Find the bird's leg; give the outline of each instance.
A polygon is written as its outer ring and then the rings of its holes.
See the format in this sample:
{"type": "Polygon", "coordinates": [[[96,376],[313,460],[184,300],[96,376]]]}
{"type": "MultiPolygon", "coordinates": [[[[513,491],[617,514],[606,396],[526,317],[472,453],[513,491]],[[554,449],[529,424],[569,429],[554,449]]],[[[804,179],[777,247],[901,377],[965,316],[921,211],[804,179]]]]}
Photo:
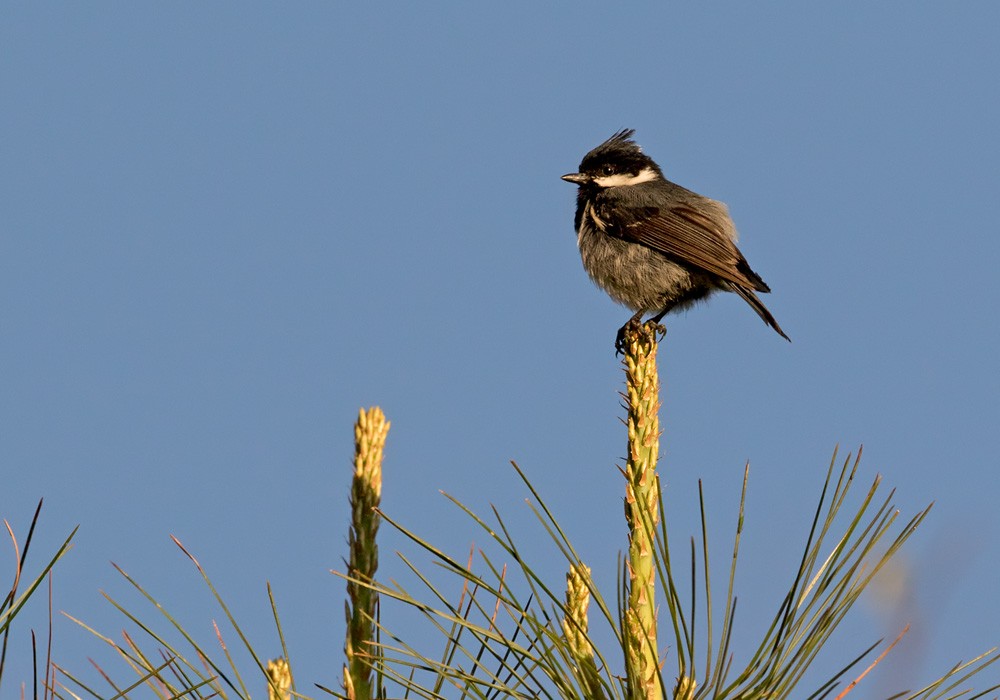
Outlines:
{"type": "Polygon", "coordinates": [[[661,319],[669,312],[671,307],[667,307],[662,310],[656,315],[650,318],[649,322],[656,324],[658,324],[661,319]]]}
{"type": "Polygon", "coordinates": [[[643,312],[640,311],[636,313],[618,330],[615,343],[616,355],[622,355],[626,346],[625,336],[627,332],[637,330],[641,323],[643,312]]]}

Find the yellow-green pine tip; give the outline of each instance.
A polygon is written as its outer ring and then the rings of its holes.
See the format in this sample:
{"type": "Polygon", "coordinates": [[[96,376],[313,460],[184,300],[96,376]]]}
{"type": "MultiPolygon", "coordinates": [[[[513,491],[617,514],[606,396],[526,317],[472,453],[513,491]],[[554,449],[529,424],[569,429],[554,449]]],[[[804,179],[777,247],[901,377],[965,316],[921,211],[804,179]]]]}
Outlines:
{"type": "Polygon", "coordinates": [[[567,581],[566,600],[566,616],[563,621],[563,629],[571,650],[577,659],[589,658],[593,656],[593,649],[588,639],[588,609],[590,598],[590,591],[588,584],[591,572],[590,568],[582,564],[573,564],[566,576],[567,581]]]}
{"type": "Polygon", "coordinates": [[[376,406],[366,410],[362,408],[359,412],[359,417],[355,427],[355,476],[367,482],[374,493],[376,498],[380,497],[382,483],[381,474],[383,452],[386,438],[390,425],[381,409],[376,406]]]}
{"type": "Polygon", "coordinates": [[[658,521],[659,483],[656,473],[660,431],[658,417],[660,389],[656,362],[657,340],[655,326],[648,324],[642,327],[626,329],[625,359],[628,441],[626,468],[626,519],[629,529],[629,592],[626,624],[629,683],[634,697],[661,698],[662,694],[657,653],[655,598],[655,570],[653,563],[654,540],[658,521]]]}
{"type": "Polygon", "coordinates": [[[374,639],[374,626],[378,597],[369,585],[374,579],[378,564],[377,532],[380,524],[380,517],[376,511],[381,498],[383,452],[389,425],[380,408],[373,407],[367,410],[360,410],[355,429],[354,477],[352,481],[350,501],[351,511],[351,526],[348,536],[349,550],[348,573],[353,580],[348,580],[348,625],[345,647],[346,660],[344,690],[349,697],[364,700],[371,698],[377,691],[372,685],[372,659],[361,657],[370,653],[374,639]]]}
{"type": "Polygon", "coordinates": [[[284,658],[280,658],[268,661],[266,671],[269,682],[268,687],[269,700],[290,700],[291,695],[290,690],[292,679],[289,665],[284,658]]]}

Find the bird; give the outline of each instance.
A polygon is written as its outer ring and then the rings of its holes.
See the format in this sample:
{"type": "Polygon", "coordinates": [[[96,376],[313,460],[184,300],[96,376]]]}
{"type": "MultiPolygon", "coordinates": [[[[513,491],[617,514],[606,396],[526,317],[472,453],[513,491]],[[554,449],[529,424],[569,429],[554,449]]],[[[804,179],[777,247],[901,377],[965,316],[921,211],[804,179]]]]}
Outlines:
{"type": "Polygon", "coordinates": [[[615,348],[621,353],[627,327],[641,323],[644,314],[655,313],[649,320],[657,325],[665,314],[687,308],[717,291],[731,291],[742,297],[767,325],[788,341],[788,336],[756,294],[770,292],[769,286],[753,271],[736,245],[737,232],[725,204],[696,193],[665,179],[659,166],[633,140],[635,129],[622,129],[585,155],[576,172],[561,176],[562,180],[578,185],[575,227],[582,264],[591,279],[616,301],[636,312],[618,332],[615,348]]]}

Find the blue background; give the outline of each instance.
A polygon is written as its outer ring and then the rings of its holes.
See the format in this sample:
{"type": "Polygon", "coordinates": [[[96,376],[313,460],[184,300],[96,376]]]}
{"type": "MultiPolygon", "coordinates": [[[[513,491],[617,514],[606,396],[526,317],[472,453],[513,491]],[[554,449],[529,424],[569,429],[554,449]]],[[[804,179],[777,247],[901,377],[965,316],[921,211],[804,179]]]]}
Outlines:
{"type": "MultiPolygon", "coordinates": [[[[996,435],[1000,417],[997,203],[1000,180],[1000,5],[960,3],[537,3],[70,4],[5,5],[0,30],[0,513],[23,536],[37,498],[46,497],[35,564],[80,523],[74,549],[55,571],[54,604],[114,637],[125,620],[98,595],[103,589],[153,619],[106,562],[113,559],[158,597],[212,649],[211,618],[222,618],[193,570],[167,537],[173,533],[198,556],[263,654],[279,655],[263,582],[275,588],[301,692],[339,684],[344,584],[327,572],[345,557],[353,421],[359,406],[380,404],[393,422],[386,454],[384,506],[393,516],[460,558],[486,538],[437,493],[442,488],[483,513],[494,503],[524,538],[526,555],[560,589],[564,567],[535,528],[508,460],[516,459],[546,498],[613,600],[616,555],[624,546],[620,367],[612,352],[613,333],[629,314],[591,285],[581,268],[572,227],[575,188],[559,180],[594,145],[626,126],[672,180],[729,204],[748,260],[775,291],[763,299],[795,342],[786,344],[732,294],[669,319],[660,359],[664,386],[662,464],[670,523],[679,544],[697,529],[696,480],[704,479],[722,580],[744,463],[751,465],[737,635],[737,663],[761,634],[791,578],[832,450],[863,451],[861,486],[882,473],[906,519],[933,500],[932,516],[901,556],[895,574],[903,591],[864,599],[819,667],[830,674],[875,639],[914,624],[904,645],[866,682],[868,695],[915,687],[1000,641],[996,435]]],[[[60,616],[55,622],[55,659],[100,687],[89,656],[126,678],[128,674],[98,641],[60,616]]],[[[4,697],[29,678],[27,625],[44,631],[44,599],[36,600],[11,643],[4,697]]],[[[385,579],[406,573],[391,552],[412,547],[386,527],[381,542],[385,579]]]]}

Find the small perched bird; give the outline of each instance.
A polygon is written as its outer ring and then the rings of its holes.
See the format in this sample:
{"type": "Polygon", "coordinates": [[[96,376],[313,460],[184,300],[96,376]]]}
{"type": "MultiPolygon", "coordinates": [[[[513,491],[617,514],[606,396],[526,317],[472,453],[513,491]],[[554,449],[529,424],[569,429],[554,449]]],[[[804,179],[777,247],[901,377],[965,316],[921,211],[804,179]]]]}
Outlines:
{"type": "Polygon", "coordinates": [[[724,204],[688,190],[665,179],[658,165],[631,139],[635,130],[627,129],[617,133],[584,156],[577,173],[564,174],[561,179],[579,185],[575,223],[583,266],[593,281],[618,302],[637,312],[619,331],[616,346],[620,351],[627,326],[639,323],[645,313],[656,312],[651,319],[655,324],[667,313],[684,308],[720,289],[737,293],[783,338],[790,340],[754,292],[770,292],[768,285],[752,270],[736,246],[737,232],[724,204]]]}

